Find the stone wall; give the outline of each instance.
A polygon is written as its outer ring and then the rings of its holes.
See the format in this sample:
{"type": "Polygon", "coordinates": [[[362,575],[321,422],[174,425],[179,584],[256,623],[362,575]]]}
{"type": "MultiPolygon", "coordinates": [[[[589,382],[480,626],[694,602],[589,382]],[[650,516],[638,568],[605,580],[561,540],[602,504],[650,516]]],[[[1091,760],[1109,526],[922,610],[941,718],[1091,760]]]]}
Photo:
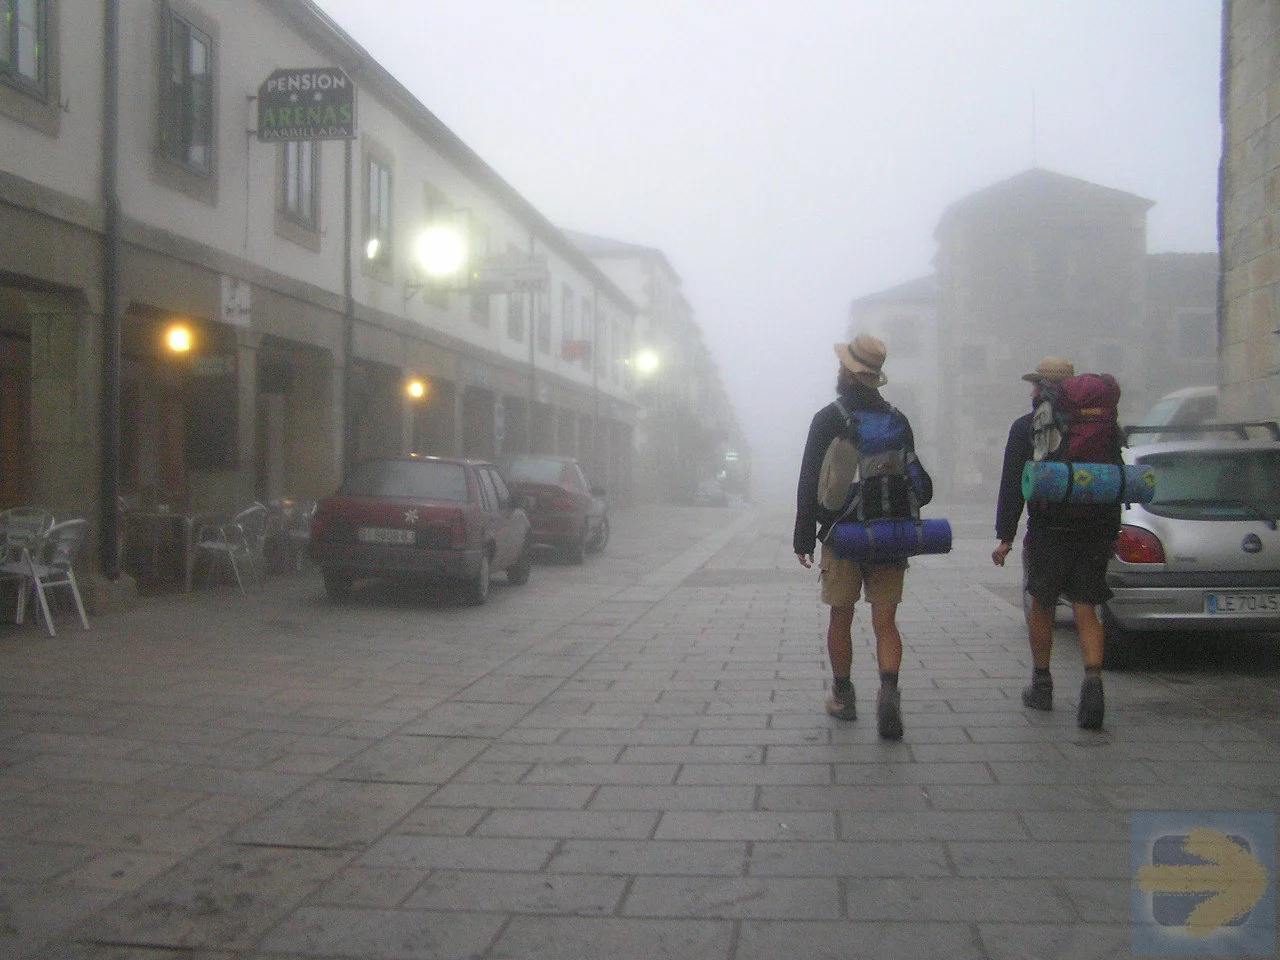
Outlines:
{"type": "Polygon", "coordinates": [[[1233,418],[1280,417],[1280,255],[1280,0],[1226,0],[1224,7],[1223,102],[1224,145],[1220,189],[1220,225],[1223,273],[1220,355],[1224,416],[1233,418]]]}

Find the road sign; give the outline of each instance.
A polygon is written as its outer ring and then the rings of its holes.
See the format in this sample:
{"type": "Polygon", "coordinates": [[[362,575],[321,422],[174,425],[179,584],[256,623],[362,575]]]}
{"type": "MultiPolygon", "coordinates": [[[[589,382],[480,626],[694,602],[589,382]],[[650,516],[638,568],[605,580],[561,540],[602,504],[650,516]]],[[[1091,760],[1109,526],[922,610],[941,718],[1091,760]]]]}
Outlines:
{"type": "Polygon", "coordinates": [[[350,139],[356,136],[355,85],[348,75],[338,66],[275,70],[258,89],[258,138],[264,141],[350,139]]]}

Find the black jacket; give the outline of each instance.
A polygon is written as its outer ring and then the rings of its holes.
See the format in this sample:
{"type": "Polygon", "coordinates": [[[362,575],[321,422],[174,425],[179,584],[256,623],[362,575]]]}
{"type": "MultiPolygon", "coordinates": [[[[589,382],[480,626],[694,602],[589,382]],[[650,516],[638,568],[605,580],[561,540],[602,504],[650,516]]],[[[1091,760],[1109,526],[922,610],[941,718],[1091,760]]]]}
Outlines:
{"type": "MultiPolygon", "coordinates": [[[[1068,510],[1057,504],[1037,503],[1026,504],[1022,494],[1022,475],[1026,463],[1033,456],[1032,433],[1033,412],[1014,420],[1010,428],[1004,454],[995,525],[997,538],[1003,542],[1014,542],[1023,508],[1027,506],[1029,536],[1047,529],[1066,530],[1083,536],[1114,540],[1120,528],[1121,509],[1120,505],[1089,507],[1085,512],[1076,507],[1068,510]],[[1083,512],[1088,519],[1080,518],[1083,512]]],[[[1111,462],[1122,463],[1122,452],[1117,441],[1111,462]]]]}
{"type": "MultiPolygon", "coordinates": [[[[830,442],[845,430],[844,418],[834,404],[828,404],[814,415],[809,430],[802,461],[797,491],[797,508],[793,539],[794,553],[807,556],[813,553],[818,539],[825,536],[837,515],[820,507],[817,496],[819,477],[823,460],[830,442]]],[[[891,405],[874,389],[855,381],[852,388],[839,398],[850,411],[862,410],[884,412],[891,409],[891,405]]],[[[908,440],[914,447],[914,439],[908,429],[908,440]]]]}

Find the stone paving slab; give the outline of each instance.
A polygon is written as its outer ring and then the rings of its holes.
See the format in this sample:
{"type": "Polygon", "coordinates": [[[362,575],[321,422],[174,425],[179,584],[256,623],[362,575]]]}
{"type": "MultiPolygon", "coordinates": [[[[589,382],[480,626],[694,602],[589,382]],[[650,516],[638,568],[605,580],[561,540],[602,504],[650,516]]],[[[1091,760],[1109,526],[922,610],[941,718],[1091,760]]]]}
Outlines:
{"type": "Polygon", "coordinates": [[[298,958],[506,958],[772,960],[781,957],[1128,957],[1131,818],[1137,812],[1194,808],[1275,812],[1280,806],[1280,646],[1254,645],[1248,666],[1204,650],[1191,669],[1167,657],[1154,669],[1107,674],[1108,726],[1098,734],[1075,728],[1080,659],[1070,623],[1059,625],[1054,664],[1060,694],[1053,714],[1027,714],[1018,700],[1029,666],[1016,569],[990,566],[989,518],[963,522],[952,555],[913,560],[902,609],[904,741],[884,744],[874,733],[875,647],[864,610],[855,619],[854,673],[863,717],[851,724],[826,717],[825,617],[814,573],[795,564],[786,513],[647,506],[617,513],[610,548],[581,567],[539,562],[525,588],[497,583],[486,607],[369,586],[344,606],[329,604],[314,573],[270,580],[261,594],[216,590],[149,600],[52,640],[30,628],[0,627],[0,957],[24,960],[291,960],[298,958]]]}

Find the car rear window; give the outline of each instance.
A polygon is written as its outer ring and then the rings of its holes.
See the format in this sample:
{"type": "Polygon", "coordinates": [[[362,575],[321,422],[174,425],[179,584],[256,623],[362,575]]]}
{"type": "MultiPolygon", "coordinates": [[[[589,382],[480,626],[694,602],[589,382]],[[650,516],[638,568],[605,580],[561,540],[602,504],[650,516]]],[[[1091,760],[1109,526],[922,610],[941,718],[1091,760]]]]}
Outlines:
{"type": "Polygon", "coordinates": [[[360,465],[342,485],[341,493],[348,496],[371,497],[388,497],[464,501],[469,499],[465,469],[461,464],[426,461],[375,461],[360,465]]]}
{"type": "Polygon", "coordinates": [[[1274,517],[1280,509],[1280,450],[1255,450],[1233,451],[1188,450],[1153,453],[1141,458],[1141,462],[1156,469],[1156,497],[1147,509],[1163,515],[1210,518],[1242,518],[1262,513],[1274,517]]]}
{"type": "Polygon", "coordinates": [[[551,484],[556,484],[560,483],[564,465],[562,461],[539,459],[516,459],[509,463],[506,473],[507,478],[511,480],[551,484]]]}

